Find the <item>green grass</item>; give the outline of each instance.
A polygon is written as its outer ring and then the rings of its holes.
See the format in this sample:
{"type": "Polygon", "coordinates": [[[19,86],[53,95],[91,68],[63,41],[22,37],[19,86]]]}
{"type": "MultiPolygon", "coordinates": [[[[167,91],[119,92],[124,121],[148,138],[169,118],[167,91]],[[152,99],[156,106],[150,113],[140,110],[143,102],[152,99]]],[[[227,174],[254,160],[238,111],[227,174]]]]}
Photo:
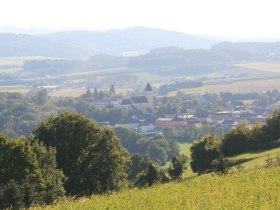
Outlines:
{"type": "MultiPolygon", "coordinates": [[[[143,189],[127,189],[121,192],[116,192],[106,195],[95,195],[91,197],[75,200],[68,198],[60,201],[56,204],[49,206],[40,207],[34,209],[52,209],[56,210],[65,209],[142,209],[206,209],[276,209],[280,209],[280,168],[264,168],[265,162],[267,155],[274,158],[280,153],[280,148],[274,149],[257,153],[248,153],[229,158],[233,161],[240,160],[248,160],[240,164],[245,168],[242,171],[233,169],[228,175],[220,176],[213,174],[209,174],[201,176],[197,176],[191,172],[190,168],[187,169],[188,173],[192,173],[193,176],[185,176],[186,178],[179,182],[174,182],[156,185],[152,187],[143,189]],[[260,165],[256,170],[256,164],[260,165]]],[[[190,148],[191,144],[185,143],[180,143],[180,153],[190,156],[190,148]]]]}
{"type": "MultiPolygon", "coordinates": [[[[257,153],[249,153],[243,154],[230,158],[231,161],[243,161],[245,162],[238,164],[246,170],[248,170],[263,167],[265,166],[265,161],[269,154],[269,157],[275,160],[276,156],[279,155],[280,155],[280,148],[276,148],[276,149],[269,150],[257,153]]],[[[233,166],[232,170],[234,171],[235,169],[233,166]]],[[[280,180],[280,177],[279,178],[280,180]]]]}
{"type": "Polygon", "coordinates": [[[191,154],[190,149],[192,145],[191,143],[179,143],[179,148],[180,154],[183,154],[190,158],[191,154]]]}
{"type": "Polygon", "coordinates": [[[201,176],[193,179],[189,179],[179,182],[164,184],[145,189],[133,189],[107,195],[94,196],[90,198],[83,198],[79,200],[75,200],[67,199],[54,205],[45,207],[45,209],[102,209],[168,209],[230,209],[234,210],[239,209],[280,209],[280,168],[271,168],[269,169],[260,169],[256,171],[251,171],[241,172],[225,176],[207,175],[201,176]]]}

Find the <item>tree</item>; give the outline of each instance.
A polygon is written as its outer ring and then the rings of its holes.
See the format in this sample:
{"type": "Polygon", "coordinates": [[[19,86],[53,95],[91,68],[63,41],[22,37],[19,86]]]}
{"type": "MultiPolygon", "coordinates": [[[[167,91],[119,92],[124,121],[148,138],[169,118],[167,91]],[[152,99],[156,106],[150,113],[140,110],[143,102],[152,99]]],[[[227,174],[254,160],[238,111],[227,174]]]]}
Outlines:
{"type": "Polygon", "coordinates": [[[24,207],[25,206],[23,202],[23,196],[21,192],[21,189],[18,183],[17,183],[13,180],[11,180],[5,185],[0,186],[0,209],[11,209],[9,208],[16,209],[20,209],[24,207]]]}
{"type": "Polygon", "coordinates": [[[94,88],[93,97],[94,99],[98,99],[99,93],[97,89],[98,88],[94,88]]]}
{"type": "Polygon", "coordinates": [[[222,144],[222,150],[224,155],[227,156],[231,156],[237,154],[247,152],[249,149],[250,151],[250,144],[249,139],[250,131],[247,127],[247,125],[243,123],[244,124],[239,124],[238,126],[228,133],[227,133],[223,139],[222,144]]]}
{"type": "Polygon", "coordinates": [[[90,88],[87,88],[87,90],[85,96],[87,98],[91,98],[93,94],[91,93],[90,88]]]}
{"type": "Polygon", "coordinates": [[[121,146],[119,140],[111,129],[99,127],[95,122],[80,114],[64,112],[56,117],[51,117],[39,125],[33,132],[36,138],[43,142],[48,146],[56,147],[57,153],[57,159],[58,167],[63,171],[67,178],[67,181],[65,186],[66,190],[69,194],[74,194],[78,195],[96,193],[101,193],[113,190],[118,190],[126,179],[127,175],[126,171],[129,163],[128,154],[126,150],[121,146]]]}
{"type": "Polygon", "coordinates": [[[45,89],[41,89],[36,92],[34,97],[33,98],[33,99],[35,102],[36,103],[39,105],[43,105],[47,100],[48,96],[47,90],[45,89]]]}
{"type": "Polygon", "coordinates": [[[212,161],[217,158],[221,155],[221,140],[217,138],[214,134],[204,136],[200,141],[195,141],[191,147],[191,158],[192,160],[190,164],[193,171],[199,173],[199,174],[204,173],[208,171],[213,171],[213,168],[212,161]]]}
{"type": "Polygon", "coordinates": [[[149,164],[148,171],[146,172],[142,172],[137,175],[136,180],[136,186],[140,187],[144,187],[154,185],[152,184],[159,183],[161,181],[162,177],[162,175],[158,166],[155,164],[151,162],[149,164]]]}
{"type": "Polygon", "coordinates": [[[104,99],[105,95],[101,89],[98,96],[98,100],[99,98],[100,100],[104,99]]]}
{"type": "Polygon", "coordinates": [[[136,178],[139,173],[143,172],[147,173],[149,165],[151,162],[150,158],[146,155],[143,155],[138,154],[131,156],[131,164],[128,171],[128,179],[133,182],[134,182],[136,178]]]}
{"type": "Polygon", "coordinates": [[[25,138],[9,139],[8,137],[1,135],[0,138],[0,184],[4,190],[0,194],[1,205],[10,205],[10,202],[14,202],[12,206],[17,206],[19,202],[25,207],[27,207],[34,203],[34,204],[45,203],[51,203],[65,194],[63,185],[64,177],[62,171],[58,170],[55,159],[55,148],[46,148],[43,144],[32,138],[25,138]],[[6,199],[9,194],[17,197],[17,199],[11,200],[6,199]]]}
{"type": "Polygon", "coordinates": [[[168,160],[169,146],[168,142],[161,136],[158,136],[150,141],[147,147],[147,152],[151,159],[161,166],[165,164],[167,161],[168,160]]]}
{"type": "Polygon", "coordinates": [[[227,173],[228,169],[227,171],[228,167],[228,162],[226,158],[224,158],[223,154],[220,154],[220,156],[212,161],[213,171],[215,171],[215,172],[224,174],[227,173]]]}
{"type": "Polygon", "coordinates": [[[262,141],[265,142],[274,142],[280,139],[280,110],[275,110],[272,115],[266,120],[266,125],[263,126],[262,129],[264,136],[262,141]]]}
{"type": "Polygon", "coordinates": [[[182,175],[184,170],[187,169],[187,157],[184,155],[179,155],[172,158],[171,166],[169,167],[168,172],[169,176],[173,179],[177,179],[181,178],[182,175]]]}
{"type": "Polygon", "coordinates": [[[110,95],[115,95],[116,94],[114,85],[111,85],[110,90],[110,95]]]}

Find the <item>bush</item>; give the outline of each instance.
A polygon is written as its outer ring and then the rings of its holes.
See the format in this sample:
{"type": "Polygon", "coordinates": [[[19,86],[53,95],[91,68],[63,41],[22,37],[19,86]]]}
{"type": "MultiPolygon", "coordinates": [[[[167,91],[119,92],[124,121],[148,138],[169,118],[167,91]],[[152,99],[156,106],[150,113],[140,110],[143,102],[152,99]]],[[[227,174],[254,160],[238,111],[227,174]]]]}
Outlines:
{"type": "Polygon", "coordinates": [[[149,165],[148,170],[147,172],[142,172],[137,175],[135,185],[139,187],[148,187],[154,184],[159,183],[164,179],[163,175],[161,172],[159,167],[155,164],[151,162],[149,165]]]}
{"type": "Polygon", "coordinates": [[[181,178],[182,175],[184,170],[188,169],[187,168],[186,163],[187,165],[187,157],[184,155],[179,155],[172,158],[172,165],[169,167],[168,172],[169,176],[173,179],[177,179],[181,178]]]}
{"type": "Polygon", "coordinates": [[[192,160],[190,164],[193,171],[198,173],[201,174],[206,172],[213,171],[213,168],[212,161],[219,157],[221,154],[221,144],[222,144],[221,140],[217,138],[214,134],[209,134],[211,135],[204,136],[202,140],[194,142],[192,146],[191,147],[191,158],[192,160]]]}
{"type": "Polygon", "coordinates": [[[222,142],[222,150],[224,155],[226,156],[230,156],[249,151],[251,149],[251,145],[249,141],[250,131],[246,126],[246,124],[240,124],[234,129],[225,135],[225,136],[222,142]]]}

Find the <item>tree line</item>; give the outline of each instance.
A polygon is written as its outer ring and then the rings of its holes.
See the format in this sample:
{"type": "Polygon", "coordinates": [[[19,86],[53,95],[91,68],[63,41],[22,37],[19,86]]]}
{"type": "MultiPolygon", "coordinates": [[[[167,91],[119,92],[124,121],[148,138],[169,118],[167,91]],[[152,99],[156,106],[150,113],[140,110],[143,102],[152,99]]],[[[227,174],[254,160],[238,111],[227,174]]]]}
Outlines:
{"type": "Polygon", "coordinates": [[[209,134],[205,136],[200,140],[194,142],[191,148],[191,166],[193,171],[200,174],[208,172],[216,171],[225,172],[228,164],[229,164],[226,158],[243,153],[259,151],[279,147],[280,145],[280,110],[276,110],[266,121],[266,124],[262,125],[258,122],[252,127],[250,127],[244,123],[239,125],[235,128],[229,132],[220,140],[215,134],[209,134]]]}

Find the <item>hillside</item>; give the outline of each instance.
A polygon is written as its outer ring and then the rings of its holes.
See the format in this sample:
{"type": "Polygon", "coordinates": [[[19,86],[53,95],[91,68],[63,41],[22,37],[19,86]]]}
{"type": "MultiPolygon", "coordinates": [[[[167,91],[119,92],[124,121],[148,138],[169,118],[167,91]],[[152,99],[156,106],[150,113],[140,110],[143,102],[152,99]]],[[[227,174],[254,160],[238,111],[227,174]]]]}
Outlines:
{"type": "Polygon", "coordinates": [[[227,176],[219,176],[207,175],[192,179],[186,180],[182,182],[164,184],[145,189],[134,189],[117,193],[112,193],[111,195],[95,196],[91,198],[84,198],[76,201],[66,200],[55,205],[46,207],[45,209],[279,209],[280,197],[279,199],[280,189],[279,187],[280,183],[280,168],[264,169],[253,171],[242,172],[227,176]]]}
{"type": "Polygon", "coordinates": [[[212,40],[189,35],[178,32],[142,27],[137,27],[124,30],[110,30],[105,32],[97,31],[69,31],[40,35],[31,35],[0,33],[0,56],[41,56],[67,58],[88,58],[94,55],[99,54],[120,55],[126,52],[145,52],[155,48],[170,46],[181,47],[185,49],[204,48],[209,48],[218,42],[212,40]]]}
{"type": "MultiPolygon", "coordinates": [[[[41,207],[40,209],[123,209],[279,209],[280,200],[279,196],[280,190],[280,168],[264,168],[265,160],[269,154],[273,160],[280,152],[280,148],[256,153],[241,154],[230,159],[233,161],[243,161],[242,166],[242,170],[237,170],[234,166],[230,175],[222,176],[211,174],[196,177],[188,175],[183,181],[179,182],[156,185],[150,188],[125,190],[121,192],[107,195],[94,196],[90,198],[82,198],[78,200],[67,199],[51,206],[41,207]],[[257,165],[262,168],[256,169],[255,166],[257,165]]],[[[181,144],[181,153],[189,154],[189,144],[181,144]]]]}

